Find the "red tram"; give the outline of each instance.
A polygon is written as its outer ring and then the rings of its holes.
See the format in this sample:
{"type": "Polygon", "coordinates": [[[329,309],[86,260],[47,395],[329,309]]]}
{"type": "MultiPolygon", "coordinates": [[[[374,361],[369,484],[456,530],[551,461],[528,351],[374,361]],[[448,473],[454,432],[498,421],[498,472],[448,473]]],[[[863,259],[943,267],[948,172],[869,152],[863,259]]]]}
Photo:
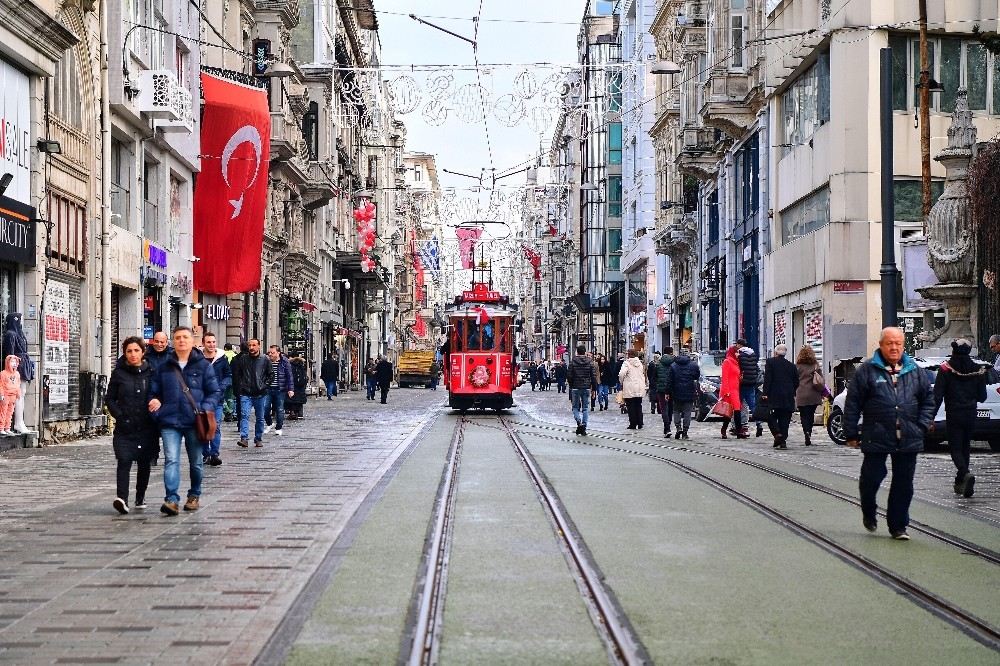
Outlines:
{"type": "Polygon", "coordinates": [[[512,390],[517,386],[517,369],[515,339],[515,321],[517,306],[509,303],[507,296],[493,290],[484,282],[475,282],[472,290],[463,292],[446,310],[449,322],[448,339],[442,350],[445,356],[445,380],[449,393],[449,406],[463,412],[471,408],[501,410],[513,406],[512,390]]]}

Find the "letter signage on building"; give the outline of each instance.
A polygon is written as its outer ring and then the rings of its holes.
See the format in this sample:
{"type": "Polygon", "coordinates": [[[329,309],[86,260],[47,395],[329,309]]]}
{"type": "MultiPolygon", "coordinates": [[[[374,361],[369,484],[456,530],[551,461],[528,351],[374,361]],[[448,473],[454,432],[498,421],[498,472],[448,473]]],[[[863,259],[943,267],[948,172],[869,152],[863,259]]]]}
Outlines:
{"type": "Polygon", "coordinates": [[[36,232],[35,209],[5,196],[0,196],[0,260],[13,262],[29,266],[36,266],[36,232]]]}
{"type": "Polygon", "coordinates": [[[31,163],[29,77],[5,61],[0,60],[0,176],[9,173],[13,175],[13,179],[4,194],[8,197],[24,204],[30,204],[30,177],[31,163]]]}

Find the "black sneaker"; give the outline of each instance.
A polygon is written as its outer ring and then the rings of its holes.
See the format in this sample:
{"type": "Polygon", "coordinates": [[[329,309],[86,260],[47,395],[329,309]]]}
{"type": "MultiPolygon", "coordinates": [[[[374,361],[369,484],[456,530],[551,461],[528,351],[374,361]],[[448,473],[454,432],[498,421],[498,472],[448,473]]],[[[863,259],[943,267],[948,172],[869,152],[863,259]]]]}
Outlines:
{"type": "Polygon", "coordinates": [[[581,426],[580,434],[584,436],[586,436],[587,435],[586,426],[581,426]]]}
{"type": "Polygon", "coordinates": [[[970,473],[965,475],[962,494],[964,498],[970,498],[974,495],[975,476],[970,473]]]}
{"type": "Polygon", "coordinates": [[[140,498],[136,498],[135,503],[133,508],[139,510],[143,510],[147,508],[147,504],[146,504],[144,499],[140,498]]]}
{"type": "Polygon", "coordinates": [[[129,513],[129,508],[126,501],[120,498],[116,498],[113,502],[113,506],[120,514],[124,515],[129,513]]]}
{"type": "Polygon", "coordinates": [[[578,424],[576,428],[575,433],[577,435],[581,435],[583,430],[583,426],[579,424],[578,424]]]}
{"type": "Polygon", "coordinates": [[[218,466],[222,465],[221,458],[216,455],[214,456],[210,456],[209,461],[209,466],[218,466]]]}
{"type": "Polygon", "coordinates": [[[900,531],[891,532],[891,535],[894,540],[906,541],[910,540],[910,537],[905,529],[900,531]]]}
{"type": "Polygon", "coordinates": [[[877,520],[874,518],[863,518],[863,524],[865,528],[868,532],[873,533],[877,530],[877,520]]]}

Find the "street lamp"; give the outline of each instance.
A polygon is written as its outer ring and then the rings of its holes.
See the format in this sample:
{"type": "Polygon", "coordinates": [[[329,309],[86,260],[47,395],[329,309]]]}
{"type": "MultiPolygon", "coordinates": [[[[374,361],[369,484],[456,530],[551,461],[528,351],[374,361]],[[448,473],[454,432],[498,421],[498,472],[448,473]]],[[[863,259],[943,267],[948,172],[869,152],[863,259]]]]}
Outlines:
{"type": "Polygon", "coordinates": [[[342,282],[345,289],[351,289],[351,284],[349,280],[350,279],[345,278],[343,279],[333,279],[332,282],[335,283],[340,282],[341,284],[342,282]]]}
{"type": "Polygon", "coordinates": [[[682,68],[677,64],[669,60],[659,60],[651,67],[650,72],[657,75],[677,74],[682,72],[682,68]]]}

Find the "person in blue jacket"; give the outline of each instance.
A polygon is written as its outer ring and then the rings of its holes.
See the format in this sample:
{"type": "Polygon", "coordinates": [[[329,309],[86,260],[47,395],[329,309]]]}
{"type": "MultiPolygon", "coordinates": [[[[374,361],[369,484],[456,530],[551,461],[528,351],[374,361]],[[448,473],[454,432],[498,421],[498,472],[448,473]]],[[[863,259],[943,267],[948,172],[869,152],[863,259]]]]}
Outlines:
{"type": "Polygon", "coordinates": [[[187,452],[191,483],[184,506],[184,511],[196,511],[199,507],[203,471],[202,454],[202,442],[198,439],[195,428],[195,407],[202,411],[214,413],[222,397],[215,371],[200,351],[194,348],[192,329],[181,325],[173,331],[174,349],[155,372],[151,381],[149,408],[159,426],[164,450],[164,477],[165,499],[160,511],[169,516],[178,515],[181,444],[183,440],[187,452]]]}
{"type": "MultiPolygon", "coordinates": [[[[227,354],[218,351],[217,337],[214,333],[208,332],[203,335],[203,353],[206,359],[211,365],[216,375],[220,390],[224,397],[232,386],[232,371],[227,354]]],[[[203,465],[220,466],[222,462],[220,457],[222,433],[222,427],[217,427],[215,436],[212,441],[203,443],[203,465]]],[[[220,398],[215,411],[217,424],[223,423],[223,412],[224,400],[220,398]]]]}
{"type": "Polygon", "coordinates": [[[864,455],[859,482],[863,524],[870,533],[877,530],[876,494],[887,473],[887,457],[892,459],[892,476],[886,514],[890,535],[896,540],[908,540],[909,508],[912,497],[917,455],[923,448],[925,434],[934,422],[934,394],[929,378],[904,351],[904,332],[896,327],[886,327],[881,333],[878,350],[858,368],[849,388],[844,411],[844,433],[848,446],[861,449],[864,455]]]}

